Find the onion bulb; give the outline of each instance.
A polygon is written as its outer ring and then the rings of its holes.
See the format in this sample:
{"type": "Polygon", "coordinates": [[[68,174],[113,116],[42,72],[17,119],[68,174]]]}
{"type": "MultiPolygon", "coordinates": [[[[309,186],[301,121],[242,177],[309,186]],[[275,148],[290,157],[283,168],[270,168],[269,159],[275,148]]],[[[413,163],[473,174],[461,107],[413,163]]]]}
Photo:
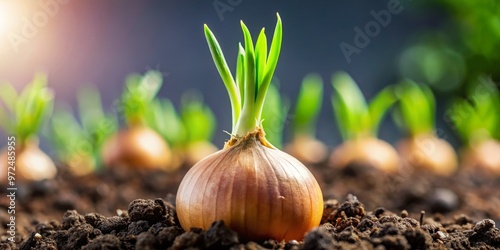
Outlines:
{"type": "Polygon", "coordinates": [[[102,157],[103,163],[107,166],[120,166],[133,168],[152,169],[158,168],[163,169],[168,169],[171,158],[172,158],[170,150],[164,139],[157,133],[148,127],[142,126],[135,126],[123,130],[111,137],[104,143],[102,151],[102,157]]]}
{"type": "Polygon", "coordinates": [[[328,149],[325,144],[311,136],[297,136],[292,142],[285,147],[285,151],[289,153],[298,159],[302,162],[306,163],[317,164],[323,162],[327,157],[328,153],[328,149]]]}
{"type": "Polygon", "coordinates": [[[255,240],[275,239],[282,240],[302,239],[305,232],[319,225],[322,216],[323,206],[322,194],[318,184],[306,167],[293,157],[267,144],[263,136],[262,130],[259,129],[240,139],[233,139],[226,144],[225,148],[205,158],[193,166],[183,179],[178,191],[176,204],[179,221],[185,230],[195,227],[208,229],[213,221],[222,220],[231,228],[239,233],[245,238],[255,240]]]}
{"type": "Polygon", "coordinates": [[[397,144],[397,149],[403,161],[418,169],[430,171],[439,175],[445,175],[445,176],[453,174],[456,170],[458,165],[458,160],[454,148],[446,141],[439,138],[432,134],[424,134],[404,139],[397,144]]]}
{"type": "Polygon", "coordinates": [[[237,232],[242,239],[260,241],[268,239],[283,240],[301,240],[306,232],[319,225],[323,210],[323,197],[318,183],[306,167],[296,159],[272,146],[266,139],[260,123],[266,92],[274,72],[281,47],[282,28],[279,16],[273,39],[268,56],[264,30],[260,34],[254,47],[250,34],[245,24],[241,23],[245,40],[245,49],[240,45],[237,62],[236,81],[232,77],[215,36],[205,24],[205,35],[215,63],[227,88],[232,106],[233,122],[232,136],[223,149],[206,157],[194,165],[187,173],[180,184],[176,199],[176,208],[179,221],[183,229],[197,228],[208,229],[214,221],[220,220],[237,232]]]}
{"type": "Polygon", "coordinates": [[[492,139],[487,139],[473,145],[463,150],[461,156],[461,162],[464,168],[473,169],[478,169],[486,172],[491,174],[500,175],[500,142],[496,140],[492,139]]]}
{"type": "Polygon", "coordinates": [[[395,149],[388,143],[379,139],[371,137],[365,137],[363,138],[359,138],[346,141],[335,149],[333,151],[330,158],[330,165],[336,168],[343,168],[352,164],[358,164],[372,167],[388,173],[394,173],[398,171],[399,163],[399,157],[395,149]]]}
{"type": "MultiPolygon", "coordinates": [[[[15,172],[15,176],[16,180],[27,181],[37,181],[45,179],[51,179],[55,177],[57,173],[57,169],[55,165],[48,155],[45,154],[38,146],[36,142],[27,142],[23,145],[17,146],[15,151],[15,171],[11,170],[11,172],[15,172]]],[[[8,164],[8,150],[4,148],[0,154],[0,182],[4,182],[7,180],[8,164]]]]}

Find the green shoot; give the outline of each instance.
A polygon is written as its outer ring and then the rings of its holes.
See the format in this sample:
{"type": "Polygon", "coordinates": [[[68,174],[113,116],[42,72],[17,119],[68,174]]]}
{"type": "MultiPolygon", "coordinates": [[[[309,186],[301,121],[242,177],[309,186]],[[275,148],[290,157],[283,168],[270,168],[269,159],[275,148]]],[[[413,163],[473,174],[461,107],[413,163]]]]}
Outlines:
{"type": "Polygon", "coordinates": [[[204,104],[201,94],[194,92],[188,92],[183,95],[181,102],[181,119],[187,136],[185,144],[189,144],[199,142],[207,141],[211,141],[216,127],[216,121],[215,116],[209,107],[204,104]]]}
{"type": "Polygon", "coordinates": [[[397,85],[395,92],[401,102],[393,114],[394,119],[399,127],[403,130],[405,130],[412,136],[423,134],[432,133],[435,131],[435,111],[436,107],[434,95],[429,87],[425,85],[421,85],[409,80],[407,80],[397,85]]]}
{"type": "Polygon", "coordinates": [[[163,80],[160,72],[149,70],[144,76],[136,75],[131,75],[126,78],[124,94],[122,94],[121,103],[126,121],[129,126],[145,123],[147,114],[155,97],[162,85],[163,80]]]}
{"type": "Polygon", "coordinates": [[[468,99],[462,99],[456,100],[447,113],[462,140],[469,145],[479,142],[486,139],[493,138],[499,139],[500,115],[500,95],[498,90],[490,79],[481,78],[468,92],[468,99]]]}
{"type": "Polygon", "coordinates": [[[187,131],[185,129],[180,117],[171,101],[168,99],[155,99],[151,104],[150,110],[147,114],[147,122],[148,126],[160,134],[171,146],[176,147],[183,145],[186,140],[187,134],[186,136],[187,131]]]}
{"type": "Polygon", "coordinates": [[[320,76],[316,74],[309,74],[303,79],[302,83],[297,100],[294,116],[294,123],[293,125],[294,135],[305,135],[314,138],[315,136],[315,125],[316,121],[321,109],[323,97],[323,82],[320,76]]]}
{"type": "Polygon", "coordinates": [[[262,112],[266,94],[275,70],[278,60],[281,48],[282,34],[282,26],[280,17],[277,15],[277,22],[269,52],[267,54],[267,43],[265,34],[263,28],[254,47],[251,35],[244,23],[241,22],[244,38],[244,47],[239,44],[236,71],[236,78],[233,78],[217,40],[207,25],[204,26],[205,36],[215,64],[227,89],[231,103],[233,120],[232,125],[232,134],[237,137],[242,137],[253,130],[260,125],[262,112]]]}
{"type": "Polygon", "coordinates": [[[36,74],[32,82],[23,89],[19,94],[10,84],[4,83],[0,85],[0,98],[5,107],[0,106],[0,126],[7,134],[11,134],[17,136],[17,140],[22,144],[26,143],[31,137],[35,137],[40,128],[47,119],[52,114],[54,94],[47,86],[47,77],[43,74],[36,74]]]}
{"type": "Polygon", "coordinates": [[[276,83],[269,86],[262,114],[263,121],[262,122],[263,129],[269,133],[266,136],[267,140],[273,145],[278,148],[283,148],[283,133],[285,122],[287,118],[288,111],[290,106],[285,98],[282,98],[280,94],[276,83]]]}
{"type": "Polygon", "coordinates": [[[389,86],[380,91],[368,105],[359,88],[351,77],[346,72],[340,72],[333,75],[332,79],[332,83],[334,91],[332,98],[332,103],[337,122],[342,136],[344,140],[354,139],[359,137],[368,136],[376,137],[379,125],[387,111],[397,100],[393,90],[393,86],[389,86]]]}
{"type": "Polygon", "coordinates": [[[100,159],[99,155],[102,145],[109,136],[115,133],[118,128],[118,122],[116,116],[109,114],[105,114],[102,107],[100,95],[97,89],[90,87],[82,88],[78,93],[78,103],[81,125],[77,120],[72,113],[70,108],[64,107],[59,108],[55,113],[52,119],[52,128],[50,138],[52,139],[59,157],[66,161],[70,161],[82,157],[88,157],[92,160],[94,167],[100,166],[100,159]]]}
{"type": "Polygon", "coordinates": [[[189,91],[182,96],[181,101],[180,115],[176,110],[171,101],[167,99],[156,100],[152,103],[152,107],[147,117],[147,125],[156,131],[174,148],[184,148],[191,144],[198,142],[206,141],[210,142],[215,131],[216,125],[216,120],[212,111],[203,101],[202,95],[196,92],[189,91]]]}

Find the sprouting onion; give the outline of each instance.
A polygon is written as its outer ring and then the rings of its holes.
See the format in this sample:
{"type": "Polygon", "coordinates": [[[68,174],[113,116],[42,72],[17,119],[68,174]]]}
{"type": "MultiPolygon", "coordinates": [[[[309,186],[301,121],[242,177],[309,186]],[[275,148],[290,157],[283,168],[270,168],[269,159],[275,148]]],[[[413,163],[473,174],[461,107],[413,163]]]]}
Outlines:
{"type": "Polygon", "coordinates": [[[303,80],[297,99],[293,116],[293,139],[291,143],[286,146],[286,151],[304,163],[318,163],[324,161],[328,153],[327,147],[320,141],[316,139],[316,130],[315,125],[322,106],[323,96],[323,80],[318,74],[308,74],[303,80]]]}
{"type": "Polygon", "coordinates": [[[241,238],[251,240],[262,240],[271,238],[278,240],[300,240],[308,230],[319,225],[323,209],[323,198],[318,183],[306,167],[293,157],[277,149],[266,140],[264,132],[260,124],[264,100],[280,54],[282,35],[282,25],[279,16],[268,55],[266,37],[263,28],[254,46],[250,33],[245,25],[241,22],[246,47],[239,46],[236,78],[232,77],[216,38],[206,25],[204,29],[209,47],[218,70],[228,91],[232,108],[233,124],[231,139],[226,142],[223,149],[201,160],[190,169],[180,184],[176,200],[176,210],[181,225],[186,231],[193,227],[207,229],[215,220],[223,220],[229,227],[238,232],[241,238]]]}
{"type": "Polygon", "coordinates": [[[267,92],[263,110],[262,115],[262,126],[265,131],[267,131],[266,138],[271,144],[279,149],[283,148],[283,133],[288,112],[289,108],[288,100],[282,96],[279,92],[279,83],[276,79],[274,82],[270,84],[267,92]]]}
{"type": "Polygon", "coordinates": [[[0,97],[5,107],[0,106],[0,126],[12,140],[9,140],[10,144],[0,152],[0,182],[4,182],[8,179],[6,175],[8,167],[12,167],[11,172],[15,170],[16,176],[9,176],[9,179],[29,181],[47,179],[55,177],[57,170],[53,162],[38,146],[38,139],[37,134],[45,122],[52,112],[54,95],[51,89],[47,88],[47,76],[39,73],[34,76],[33,81],[29,84],[18,94],[11,84],[6,83],[0,84],[0,97]]]}
{"type": "Polygon", "coordinates": [[[94,87],[85,87],[78,91],[79,116],[81,123],[77,121],[70,108],[62,104],[54,114],[51,120],[51,130],[50,137],[60,159],[68,166],[72,173],[79,175],[83,175],[94,172],[101,166],[100,151],[103,144],[108,137],[115,133],[118,127],[117,117],[113,113],[105,114],[101,102],[99,91],[94,87]]]}
{"type": "Polygon", "coordinates": [[[367,104],[365,99],[360,90],[354,81],[347,73],[340,72],[333,75],[332,82],[334,91],[332,98],[332,102],[336,120],[344,142],[332,152],[330,160],[332,166],[342,168],[352,164],[356,164],[365,165],[388,172],[397,172],[399,165],[399,158],[395,149],[388,143],[377,138],[378,127],[387,111],[397,100],[393,90],[393,86],[388,86],[383,89],[367,104]]]}
{"type": "Polygon", "coordinates": [[[457,156],[454,149],[446,140],[438,138],[436,134],[435,123],[435,98],[430,88],[425,85],[420,85],[408,80],[397,85],[396,89],[396,93],[400,101],[399,104],[393,113],[396,123],[400,128],[408,133],[408,137],[398,142],[397,147],[404,164],[408,164],[419,169],[427,170],[442,175],[450,175],[456,171],[458,164],[457,156]]]}
{"type": "Polygon", "coordinates": [[[173,153],[173,168],[180,167],[183,163],[190,167],[206,156],[217,151],[217,147],[211,143],[212,138],[216,127],[216,120],[212,111],[203,101],[202,95],[196,91],[187,91],[181,98],[180,115],[176,110],[170,99],[158,99],[153,102],[151,110],[148,114],[148,125],[156,131],[168,142],[172,149],[173,153]]]}
{"type": "Polygon", "coordinates": [[[120,107],[127,123],[127,127],[109,138],[104,144],[102,148],[102,159],[105,166],[119,166],[143,169],[169,169],[172,156],[169,146],[163,138],[155,131],[147,126],[147,113],[150,108],[153,101],[162,84],[162,75],[156,71],[148,71],[144,76],[136,75],[132,75],[126,78],[125,88],[120,101],[120,107]]]}
{"type": "Polygon", "coordinates": [[[450,118],[454,125],[454,127],[466,145],[461,152],[461,163],[463,167],[471,169],[481,169],[498,174],[500,174],[500,139],[498,133],[500,133],[500,95],[498,90],[490,79],[482,77],[472,85],[469,90],[467,99],[457,99],[447,112],[446,117],[450,118]]]}

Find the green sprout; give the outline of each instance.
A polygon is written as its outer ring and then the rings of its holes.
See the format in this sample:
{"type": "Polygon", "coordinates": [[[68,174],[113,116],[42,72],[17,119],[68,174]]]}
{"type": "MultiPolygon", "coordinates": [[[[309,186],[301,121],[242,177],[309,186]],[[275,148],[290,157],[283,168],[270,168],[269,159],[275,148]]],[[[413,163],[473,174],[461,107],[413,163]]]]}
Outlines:
{"type": "Polygon", "coordinates": [[[125,120],[129,126],[144,124],[146,120],[147,113],[150,108],[155,97],[162,85],[163,81],[161,73],[157,71],[151,70],[146,72],[144,76],[134,74],[127,77],[125,83],[125,89],[120,100],[121,108],[123,109],[125,120]]]}
{"type": "Polygon", "coordinates": [[[81,123],[79,123],[69,108],[63,106],[56,111],[52,119],[52,128],[50,137],[55,145],[57,154],[68,164],[72,164],[72,161],[85,160],[89,161],[89,166],[90,170],[96,170],[96,168],[102,165],[100,159],[100,151],[105,140],[117,131],[118,127],[117,117],[112,114],[105,114],[101,102],[99,91],[93,87],[87,87],[78,91],[78,98],[79,116],[81,123]]]}
{"type": "Polygon", "coordinates": [[[150,106],[150,110],[147,114],[147,125],[158,133],[171,145],[175,147],[178,145],[182,145],[186,139],[186,132],[182,121],[173,104],[169,99],[163,98],[161,99],[154,99],[150,106]]]}
{"type": "Polygon", "coordinates": [[[393,114],[394,119],[399,127],[403,130],[405,130],[412,136],[423,134],[433,133],[435,130],[435,111],[436,107],[434,95],[429,87],[425,85],[420,85],[410,80],[406,80],[398,85],[395,90],[400,102],[393,114]]]}
{"type": "Polygon", "coordinates": [[[47,76],[38,72],[34,77],[33,81],[28,85],[18,94],[12,85],[6,83],[0,84],[0,97],[5,107],[0,106],[0,127],[8,134],[17,136],[16,140],[23,144],[34,138],[44,123],[51,115],[53,107],[54,94],[47,86],[47,76]]]}
{"type": "Polygon", "coordinates": [[[309,74],[303,79],[302,83],[297,100],[294,115],[293,131],[294,135],[304,135],[314,139],[315,136],[315,126],[317,118],[320,112],[323,98],[323,82],[320,76],[316,74],[309,74]]]}
{"type": "Polygon", "coordinates": [[[262,122],[262,126],[265,131],[269,132],[266,137],[271,144],[278,148],[283,148],[283,132],[289,108],[289,105],[286,99],[281,96],[278,89],[278,82],[271,84],[268,89],[264,106],[262,114],[263,121],[262,122]]]}
{"type": "Polygon", "coordinates": [[[351,77],[346,72],[340,72],[333,75],[332,79],[332,83],[334,91],[332,98],[332,103],[338,125],[344,141],[361,137],[366,136],[376,137],[378,131],[379,125],[387,111],[397,100],[393,90],[393,86],[387,86],[374,97],[368,105],[359,88],[351,77]]]}
{"type": "Polygon", "coordinates": [[[499,129],[500,125],[500,95],[498,90],[490,79],[481,78],[473,87],[468,90],[468,99],[457,99],[448,111],[448,116],[453,123],[461,139],[470,146],[475,143],[486,139],[493,138],[500,139],[499,129]]]}
{"type": "Polygon", "coordinates": [[[156,131],[175,148],[183,148],[191,144],[198,142],[211,142],[216,126],[216,121],[215,116],[212,111],[203,101],[201,94],[193,91],[189,91],[182,95],[181,101],[180,114],[177,113],[174,106],[171,101],[167,99],[155,100],[152,105],[151,111],[148,116],[148,125],[156,131]]]}
{"type": "Polygon", "coordinates": [[[280,17],[277,15],[278,19],[270,48],[268,54],[267,40],[264,27],[261,31],[254,46],[251,35],[245,24],[241,21],[241,26],[243,31],[245,48],[239,43],[236,71],[236,77],[234,78],[230,71],[218,42],[211,30],[205,25],[204,29],[206,38],[215,64],[224,83],[228,92],[232,109],[232,135],[238,138],[240,138],[253,131],[260,125],[262,112],[267,91],[271,82],[278,60],[281,48],[282,34],[282,26],[280,17]]]}

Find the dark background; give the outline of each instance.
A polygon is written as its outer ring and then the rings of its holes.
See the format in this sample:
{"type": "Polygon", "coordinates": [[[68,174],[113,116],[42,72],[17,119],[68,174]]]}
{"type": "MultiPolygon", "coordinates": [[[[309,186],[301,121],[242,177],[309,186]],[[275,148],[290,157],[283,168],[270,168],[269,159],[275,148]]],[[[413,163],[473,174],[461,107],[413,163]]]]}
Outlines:
{"type": "MultiPolygon", "coordinates": [[[[297,94],[301,80],[307,73],[318,72],[325,81],[324,103],[318,126],[318,137],[329,145],[334,146],[341,142],[332,111],[330,99],[331,93],[330,77],[334,71],[345,70],[357,81],[366,97],[370,98],[385,85],[396,83],[400,78],[397,63],[400,54],[419,33],[431,29],[439,30],[445,17],[440,11],[420,8],[417,1],[401,0],[402,12],[392,16],[390,23],[380,31],[360,53],[351,55],[352,62],[348,64],[339,46],[342,41],[353,45],[354,26],[363,29],[368,22],[374,20],[369,11],[386,10],[389,0],[369,1],[307,1],[301,0],[279,1],[203,1],[199,0],[173,1],[162,0],[150,1],[86,1],[70,0],[66,3],[58,4],[59,8],[43,27],[39,28],[35,36],[19,46],[16,52],[6,36],[7,32],[21,33],[23,23],[16,23],[0,36],[0,80],[12,82],[18,90],[26,85],[37,71],[48,72],[50,85],[56,92],[56,103],[66,102],[76,108],[76,91],[79,86],[90,84],[98,86],[102,93],[106,110],[114,113],[113,102],[120,96],[125,76],[132,72],[143,73],[149,69],[156,69],[164,73],[165,80],[159,96],[169,98],[178,106],[182,92],[195,88],[201,90],[207,103],[214,111],[219,122],[214,139],[215,144],[220,147],[228,136],[222,130],[230,130],[231,121],[229,99],[214,65],[203,34],[203,23],[207,24],[218,38],[230,66],[234,71],[237,43],[243,40],[239,20],[243,20],[249,28],[255,39],[261,28],[266,27],[268,39],[272,37],[276,20],[276,12],[280,13],[283,23],[283,42],[281,55],[275,75],[280,80],[282,93],[293,100],[297,94]],[[214,6],[215,2],[236,5],[220,17],[214,6]]],[[[443,109],[447,104],[444,97],[438,95],[439,107],[437,114],[438,127],[445,130],[444,137],[456,144],[453,133],[442,119],[443,109]]],[[[393,143],[401,136],[388,116],[381,129],[380,137],[393,143]]],[[[36,1],[25,1],[30,4],[20,16],[30,19],[39,11],[43,11],[42,5],[36,1]]],[[[47,148],[46,138],[42,138],[42,148],[47,148]]],[[[0,146],[5,145],[5,140],[1,139],[0,146]]],[[[10,0],[0,0],[0,9],[2,3],[10,0]]]]}

